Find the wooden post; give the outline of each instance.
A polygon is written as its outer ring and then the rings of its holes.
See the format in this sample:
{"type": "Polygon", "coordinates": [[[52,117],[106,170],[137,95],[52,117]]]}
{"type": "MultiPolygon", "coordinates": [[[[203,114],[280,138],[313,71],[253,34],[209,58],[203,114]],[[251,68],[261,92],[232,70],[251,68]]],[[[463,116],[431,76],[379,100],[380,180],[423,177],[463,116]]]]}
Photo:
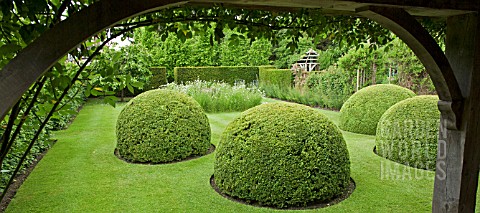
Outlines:
{"type": "Polygon", "coordinates": [[[433,202],[432,212],[475,212],[476,197],[480,159],[480,111],[477,109],[480,103],[480,25],[477,15],[471,14],[451,17],[447,19],[447,26],[446,54],[465,100],[463,111],[462,122],[459,130],[453,130],[445,127],[449,116],[445,111],[452,107],[445,103],[439,102],[439,108],[442,112],[441,121],[441,131],[439,139],[436,174],[435,178],[433,202]]]}
{"type": "Polygon", "coordinates": [[[359,89],[360,79],[360,73],[359,69],[355,70],[357,71],[357,75],[356,88],[356,93],[359,89]]]}
{"type": "Polygon", "coordinates": [[[364,69],[361,70],[363,76],[363,80],[362,80],[361,85],[362,87],[366,84],[364,83],[368,81],[367,80],[366,70],[364,69]]]}
{"type": "Polygon", "coordinates": [[[441,122],[438,145],[437,161],[432,208],[433,212],[473,212],[475,208],[480,156],[480,143],[476,143],[480,138],[480,113],[477,108],[480,104],[480,67],[480,32],[477,14],[464,15],[448,18],[447,29],[447,57],[424,28],[410,15],[402,9],[377,7],[372,6],[356,10],[361,14],[374,20],[391,30],[405,42],[413,51],[424,65],[431,77],[440,98],[438,105],[441,115],[441,122]]]}
{"type": "Polygon", "coordinates": [[[372,85],[376,85],[376,80],[377,68],[376,59],[376,55],[374,54],[372,66],[372,85]]]}
{"type": "Polygon", "coordinates": [[[388,79],[389,85],[391,83],[392,73],[392,66],[393,65],[389,64],[389,70],[388,79]]]}

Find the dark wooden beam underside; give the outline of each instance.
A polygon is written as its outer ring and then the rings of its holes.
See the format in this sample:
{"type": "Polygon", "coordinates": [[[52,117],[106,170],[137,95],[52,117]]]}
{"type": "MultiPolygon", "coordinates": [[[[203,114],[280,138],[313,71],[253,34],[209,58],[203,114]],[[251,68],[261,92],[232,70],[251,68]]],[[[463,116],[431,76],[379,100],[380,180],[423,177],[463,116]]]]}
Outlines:
{"type": "Polygon", "coordinates": [[[480,5],[477,0],[439,0],[435,1],[427,0],[358,0],[354,1],[334,0],[327,0],[323,1],[317,0],[298,0],[294,1],[290,0],[264,0],[260,1],[256,0],[193,0],[192,3],[205,3],[209,4],[214,3],[220,4],[227,6],[247,8],[256,8],[261,9],[265,7],[269,8],[273,7],[294,8],[321,8],[325,14],[342,15],[342,14],[349,15],[354,14],[356,9],[367,6],[377,6],[399,8],[403,9],[413,16],[440,17],[446,17],[475,12],[480,10],[480,5]]]}

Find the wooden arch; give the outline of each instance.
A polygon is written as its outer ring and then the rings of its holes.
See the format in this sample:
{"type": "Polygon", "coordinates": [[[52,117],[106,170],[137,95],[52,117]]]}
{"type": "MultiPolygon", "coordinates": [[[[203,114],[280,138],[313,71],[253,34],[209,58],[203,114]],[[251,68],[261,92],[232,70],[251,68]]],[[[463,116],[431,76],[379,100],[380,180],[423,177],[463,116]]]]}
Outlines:
{"type": "Polygon", "coordinates": [[[244,0],[193,0],[189,1],[175,0],[101,0],[89,7],[73,15],[46,32],[23,50],[0,71],[0,119],[4,118],[7,113],[29,87],[61,58],[91,36],[125,19],[155,10],[188,3],[199,3],[204,4],[221,3],[234,5],[238,7],[298,7],[323,8],[326,12],[334,14],[360,14],[381,24],[399,36],[415,53],[425,66],[433,81],[440,98],[439,107],[442,113],[441,119],[442,127],[440,132],[439,146],[433,203],[433,212],[473,212],[475,208],[480,158],[480,90],[480,58],[480,22],[478,16],[480,6],[477,0],[440,0],[436,1],[424,0],[353,0],[349,1],[339,0],[266,0],[262,1],[244,0]],[[447,48],[446,56],[422,26],[412,16],[437,16],[448,17],[447,48]]]}

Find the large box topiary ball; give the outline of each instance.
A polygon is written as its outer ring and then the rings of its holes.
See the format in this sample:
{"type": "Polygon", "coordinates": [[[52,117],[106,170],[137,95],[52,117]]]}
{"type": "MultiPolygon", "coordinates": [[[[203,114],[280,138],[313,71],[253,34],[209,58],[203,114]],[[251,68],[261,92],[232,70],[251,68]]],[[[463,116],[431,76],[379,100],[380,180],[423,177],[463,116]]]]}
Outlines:
{"type": "Polygon", "coordinates": [[[386,84],[380,84],[366,87],[358,91],[354,94],[345,102],[340,111],[340,123],[339,127],[343,130],[356,133],[371,135],[375,135],[378,121],[385,111],[397,102],[416,96],[414,92],[408,89],[396,85],[386,84]]]}
{"type": "Polygon", "coordinates": [[[244,112],[227,126],[217,147],[214,168],[214,177],[217,187],[225,194],[252,202],[257,202],[262,205],[272,206],[281,208],[306,205],[311,202],[328,200],[343,194],[350,184],[350,164],[348,151],[343,136],[337,127],[325,116],[318,111],[304,105],[285,103],[273,103],[257,106],[244,112]]]}
{"type": "Polygon", "coordinates": [[[208,119],[200,105],[192,98],[182,93],[169,90],[158,89],[148,91],[141,94],[129,101],[118,117],[116,129],[118,154],[127,161],[136,162],[161,163],[174,161],[184,159],[190,156],[207,154],[210,144],[211,132],[208,119]]]}
{"type": "Polygon", "coordinates": [[[381,118],[378,124],[376,139],[377,154],[396,162],[418,168],[433,170],[435,169],[437,149],[438,134],[440,118],[440,113],[437,106],[438,100],[438,96],[418,96],[401,101],[389,108],[381,118]]]}

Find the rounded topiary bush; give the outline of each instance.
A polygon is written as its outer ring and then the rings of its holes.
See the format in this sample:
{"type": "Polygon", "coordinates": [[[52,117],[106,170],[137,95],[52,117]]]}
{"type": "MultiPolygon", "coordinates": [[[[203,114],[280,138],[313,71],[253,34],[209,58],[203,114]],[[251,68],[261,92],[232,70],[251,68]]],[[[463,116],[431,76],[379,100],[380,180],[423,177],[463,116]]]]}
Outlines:
{"type": "Polygon", "coordinates": [[[403,164],[418,168],[433,170],[435,169],[440,113],[437,107],[438,96],[418,96],[401,101],[389,108],[381,118],[378,124],[376,139],[377,154],[393,161],[403,164]]]}
{"type": "Polygon", "coordinates": [[[197,155],[203,155],[208,151],[210,144],[211,131],[207,117],[200,105],[192,98],[182,93],[169,90],[158,89],[148,91],[141,94],[129,101],[118,117],[116,129],[117,137],[117,150],[119,155],[127,161],[136,162],[161,163],[184,159],[190,156],[197,155]]]}
{"type": "Polygon", "coordinates": [[[396,85],[386,84],[369,86],[360,90],[354,94],[345,102],[340,111],[340,123],[339,127],[343,130],[356,133],[372,135],[375,135],[377,124],[380,118],[386,110],[396,103],[405,99],[415,96],[414,92],[405,88],[396,85]]]}
{"type": "Polygon", "coordinates": [[[218,145],[215,161],[214,172],[215,183],[222,192],[233,197],[241,198],[249,202],[257,202],[262,205],[272,206],[281,208],[295,206],[303,206],[316,201],[324,201],[340,195],[347,189],[350,183],[350,164],[348,151],[343,136],[337,127],[325,116],[318,111],[304,105],[285,103],[274,103],[257,106],[244,112],[227,126],[218,145]]]}

